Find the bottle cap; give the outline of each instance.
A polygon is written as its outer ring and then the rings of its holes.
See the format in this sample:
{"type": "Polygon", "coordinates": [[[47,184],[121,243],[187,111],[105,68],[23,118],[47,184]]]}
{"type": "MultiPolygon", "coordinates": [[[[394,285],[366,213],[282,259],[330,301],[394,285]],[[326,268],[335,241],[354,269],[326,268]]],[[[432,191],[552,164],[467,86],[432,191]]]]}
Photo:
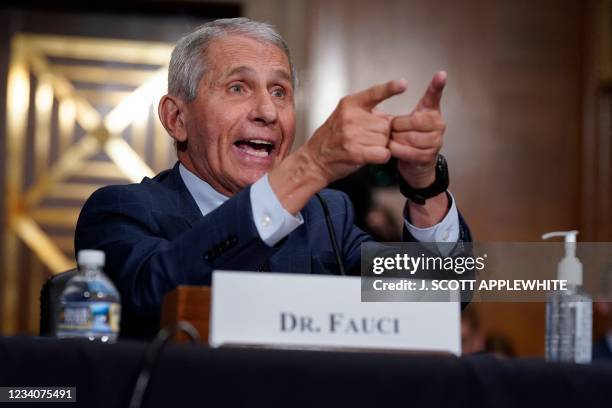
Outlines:
{"type": "Polygon", "coordinates": [[[77,261],[79,266],[103,267],[105,263],[105,254],[103,251],[86,249],[87,250],[81,250],[78,252],[77,261]]]}
{"type": "Polygon", "coordinates": [[[570,231],[549,232],[541,236],[545,240],[554,237],[563,237],[565,242],[565,256],[560,261],[558,265],[557,278],[561,280],[566,280],[568,284],[581,286],[583,282],[583,277],[582,264],[576,256],[576,237],[579,231],[575,230],[570,231]]]}

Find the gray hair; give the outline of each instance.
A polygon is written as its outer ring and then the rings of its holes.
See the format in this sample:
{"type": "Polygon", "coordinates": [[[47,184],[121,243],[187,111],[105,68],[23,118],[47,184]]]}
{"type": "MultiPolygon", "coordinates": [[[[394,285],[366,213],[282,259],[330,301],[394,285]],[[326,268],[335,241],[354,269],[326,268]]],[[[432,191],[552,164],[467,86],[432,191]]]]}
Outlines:
{"type": "Polygon", "coordinates": [[[230,19],[219,19],[200,26],[190,33],[179,40],[172,52],[168,74],[168,94],[180,97],[189,102],[196,98],[198,86],[207,69],[206,50],[212,40],[228,35],[236,34],[246,36],[257,40],[275,45],[285,53],[288,59],[291,71],[292,85],[296,86],[296,73],[291,58],[289,49],[285,41],[272,25],[251,20],[247,18],[234,18],[230,19]]]}

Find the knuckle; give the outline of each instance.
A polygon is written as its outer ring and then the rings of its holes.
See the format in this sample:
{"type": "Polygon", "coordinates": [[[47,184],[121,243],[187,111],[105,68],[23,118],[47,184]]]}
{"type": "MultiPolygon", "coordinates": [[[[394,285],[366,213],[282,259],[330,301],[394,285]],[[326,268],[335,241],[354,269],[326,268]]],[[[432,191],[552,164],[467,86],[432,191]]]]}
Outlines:
{"type": "Polygon", "coordinates": [[[394,118],[391,123],[391,127],[392,129],[400,131],[408,126],[409,122],[408,118],[404,116],[399,116],[395,118],[394,118]]]}
{"type": "Polygon", "coordinates": [[[392,128],[389,120],[385,118],[379,118],[376,122],[376,128],[382,133],[390,134],[392,128]]]}
{"type": "Polygon", "coordinates": [[[338,113],[338,118],[339,122],[342,127],[345,127],[351,124],[353,120],[350,109],[341,109],[338,113]]]}
{"type": "Polygon", "coordinates": [[[398,154],[398,148],[397,150],[398,143],[393,141],[390,142],[392,143],[389,143],[388,149],[392,155],[397,156],[398,154]]]}
{"type": "Polygon", "coordinates": [[[346,109],[350,103],[350,97],[348,96],[344,96],[339,100],[337,108],[340,110],[346,109]]]}
{"type": "Polygon", "coordinates": [[[412,157],[410,149],[408,149],[404,146],[396,143],[390,146],[390,152],[392,153],[394,157],[396,157],[401,160],[410,160],[412,157]]]}
{"type": "Polygon", "coordinates": [[[443,144],[443,138],[442,134],[439,134],[436,138],[435,142],[435,146],[439,149],[443,144]]]}
{"type": "Polygon", "coordinates": [[[391,139],[394,141],[399,144],[406,144],[408,141],[406,135],[406,134],[399,132],[394,132],[393,134],[392,132],[391,139]]]}
{"type": "Polygon", "coordinates": [[[418,144],[419,139],[414,132],[406,132],[402,134],[402,138],[403,144],[411,146],[414,146],[417,142],[418,144]]]}
{"type": "Polygon", "coordinates": [[[389,161],[392,155],[390,150],[388,149],[384,149],[384,150],[381,154],[379,163],[385,163],[389,161]]]}
{"type": "Polygon", "coordinates": [[[424,125],[425,124],[423,119],[420,115],[416,115],[412,117],[410,122],[413,128],[418,129],[422,128],[424,125]]]}
{"type": "Polygon", "coordinates": [[[350,139],[344,138],[341,144],[342,148],[347,154],[352,155],[354,154],[355,146],[354,148],[354,144],[350,139]]]}
{"type": "Polygon", "coordinates": [[[381,124],[377,125],[372,128],[372,133],[373,133],[376,140],[385,140],[389,138],[391,133],[389,128],[381,124]]]}

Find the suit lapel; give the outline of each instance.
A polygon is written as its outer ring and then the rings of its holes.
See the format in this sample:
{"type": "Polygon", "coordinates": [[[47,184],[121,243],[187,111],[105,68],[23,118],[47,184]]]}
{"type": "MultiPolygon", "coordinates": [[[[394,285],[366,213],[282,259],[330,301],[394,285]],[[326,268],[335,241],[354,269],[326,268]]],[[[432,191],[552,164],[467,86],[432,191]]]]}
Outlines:
{"type": "Polygon", "coordinates": [[[165,178],[162,182],[168,188],[175,191],[177,199],[177,206],[181,215],[183,215],[191,226],[201,219],[202,215],[194,199],[189,192],[180,175],[179,168],[179,162],[177,162],[171,170],[169,176],[165,178]]]}
{"type": "MultiPolygon", "coordinates": [[[[304,273],[311,273],[311,256],[309,251],[305,251],[303,243],[308,241],[308,228],[303,225],[288,236],[279,252],[263,265],[261,269],[281,272],[304,273]]],[[[186,220],[190,227],[203,218],[201,212],[194,199],[187,189],[180,175],[179,166],[178,161],[168,174],[161,182],[165,187],[175,191],[176,203],[180,213],[186,220]]],[[[308,210],[305,207],[303,214],[306,219],[308,210]]]]}

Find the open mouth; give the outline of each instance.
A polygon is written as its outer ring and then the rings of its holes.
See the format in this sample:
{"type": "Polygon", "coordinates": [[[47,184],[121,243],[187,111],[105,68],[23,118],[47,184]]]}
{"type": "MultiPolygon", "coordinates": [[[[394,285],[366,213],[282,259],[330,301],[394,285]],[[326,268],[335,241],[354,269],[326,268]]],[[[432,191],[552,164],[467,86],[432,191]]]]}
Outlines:
{"type": "Polygon", "coordinates": [[[275,148],[274,143],[265,140],[259,139],[247,139],[236,141],[234,144],[238,149],[247,154],[257,157],[268,157],[272,153],[275,148]]]}

